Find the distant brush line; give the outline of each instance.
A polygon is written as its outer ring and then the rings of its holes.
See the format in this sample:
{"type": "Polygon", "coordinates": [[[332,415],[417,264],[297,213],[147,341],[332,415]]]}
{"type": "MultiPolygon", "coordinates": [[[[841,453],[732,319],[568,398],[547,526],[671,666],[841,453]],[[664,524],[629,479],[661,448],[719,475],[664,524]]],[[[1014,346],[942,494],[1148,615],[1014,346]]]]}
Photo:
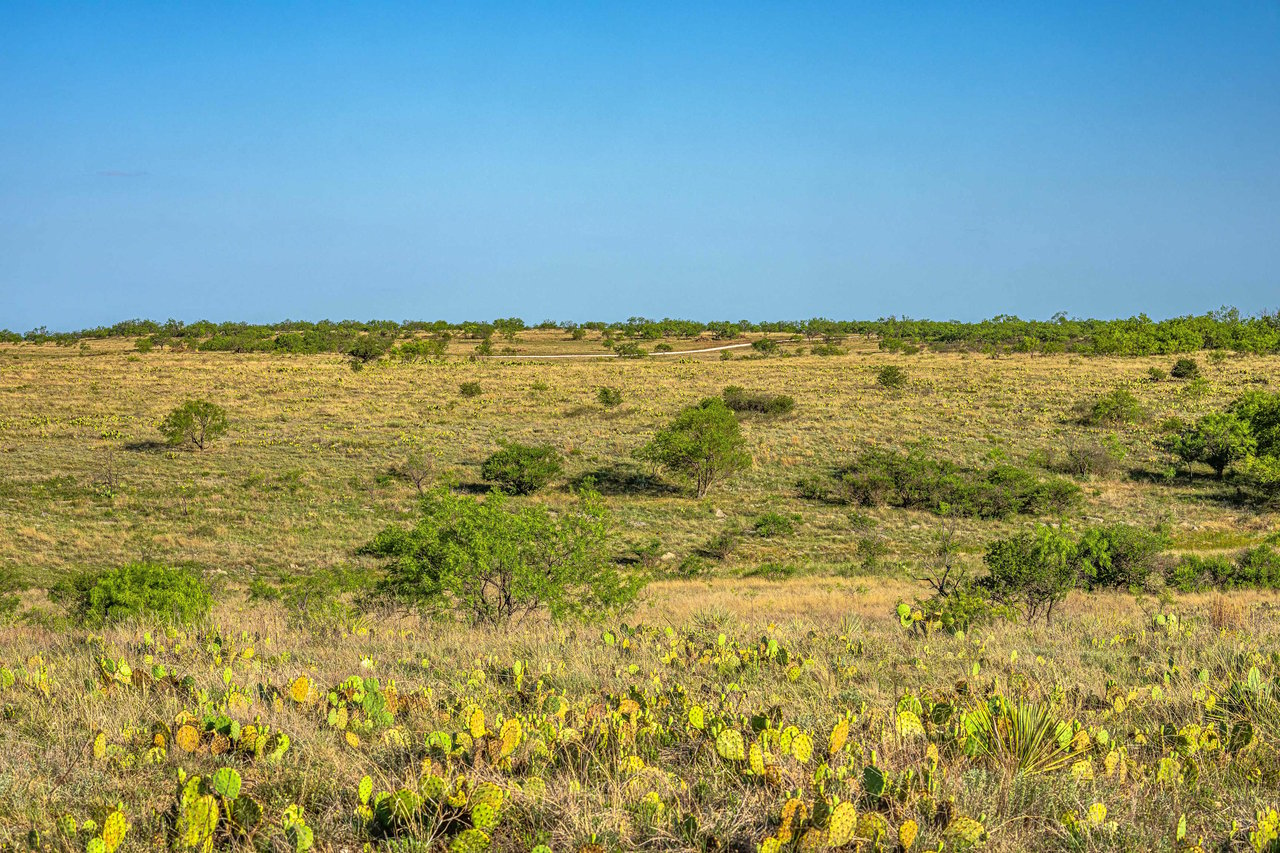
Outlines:
{"type": "MultiPolygon", "coordinates": [[[[528,359],[572,359],[595,358],[616,358],[625,357],[618,353],[587,353],[583,354],[513,354],[476,356],[480,358],[497,359],[523,358],[528,359]]],[[[751,343],[741,343],[690,350],[650,352],[644,354],[648,356],[674,356],[698,354],[746,347],[750,347],[751,343]]]]}

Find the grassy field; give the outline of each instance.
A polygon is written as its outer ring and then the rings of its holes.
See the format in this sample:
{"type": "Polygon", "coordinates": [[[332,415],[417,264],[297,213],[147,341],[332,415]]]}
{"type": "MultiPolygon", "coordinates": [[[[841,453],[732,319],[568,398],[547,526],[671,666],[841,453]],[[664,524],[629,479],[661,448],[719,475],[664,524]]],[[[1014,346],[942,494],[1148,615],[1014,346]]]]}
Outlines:
{"type": "MultiPolygon", "coordinates": [[[[467,360],[471,342],[454,341],[454,358],[433,363],[378,362],[356,372],[341,357],[133,351],[131,342],[110,340],[86,347],[0,345],[0,571],[21,581],[21,617],[0,629],[0,844],[80,850],[127,819],[123,849],[297,849],[308,834],[316,849],[593,850],[918,849],[1274,849],[1267,809],[1280,808],[1280,618],[1274,593],[1073,593],[1051,625],[1000,622],[959,636],[901,628],[894,606],[925,594],[913,577],[936,550],[942,523],[935,513],[829,504],[799,497],[796,481],[847,461],[863,449],[926,442],[931,455],[974,467],[1006,461],[1049,477],[1067,447],[1112,441],[1125,455],[1111,474],[1078,479],[1084,499],[1060,521],[1076,528],[1119,521],[1166,530],[1171,553],[1230,554],[1276,532],[1276,512],[1239,500],[1231,485],[1178,473],[1154,444],[1162,420],[1210,413],[1249,388],[1277,389],[1280,358],[1202,359],[1203,380],[1150,380],[1173,359],[880,353],[874,340],[848,342],[845,355],[795,354],[808,343],[787,343],[782,354],[565,361],[467,360]],[[383,527],[414,516],[418,491],[391,472],[415,452],[433,457],[438,480],[481,493],[480,463],[505,440],[553,444],[565,457],[565,476],[533,500],[565,506],[573,483],[591,475],[612,513],[619,557],[642,549],[653,577],[633,611],[600,624],[529,622],[507,632],[375,611],[315,623],[280,604],[247,601],[246,587],[366,563],[355,551],[383,527]],[[631,454],[682,407],[730,385],[795,397],[793,414],[742,418],[753,467],[698,500],[675,484],[636,479],[631,454]],[[211,582],[217,600],[209,623],[189,630],[132,622],[93,631],[65,623],[43,590],[60,578],[144,559],[190,568],[211,582]],[[204,453],[161,444],[159,420],[190,396],[226,407],[231,433],[204,453]],[[1081,426],[1077,408],[1122,385],[1140,399],[1148,418],[1116,429],[1081,426]],[[1043,713],[1050,735],[1043,750],[1010,747],[1008,716],[1043,713]],[[678,567],[729,528],[745,531],[728,555],[702,556],[702,575],[682,579],[678,567]],[[762,512],[794,515],[795,531],[768,539],[749,532],[762,512]],[[876,371],[892,363],[908,372],[905,388],[881,388],[876,371]],[[207,785],[219,768],[237,771],[238,796],[207,785]],[[595,401],[599,386],[620,388],[623,404],[608,410],[595,401]],[[971,748],[984,712],[993,720],[986,751],[971,748]],[[183,798],[179,772],[206,778],[183,798]],[[198,831],[213,809],[221,816],[207,840],[198,831]],[[482,394],[463,397],[461,383],[479,382],[482,394]]],[[[956,521],[961,560],[978,571],[986,542],[1030,526],[1023,518],[956,521]]],[[[532,331],[507,344],[517,353],[600,352],[600,342],[532,331]]]]}

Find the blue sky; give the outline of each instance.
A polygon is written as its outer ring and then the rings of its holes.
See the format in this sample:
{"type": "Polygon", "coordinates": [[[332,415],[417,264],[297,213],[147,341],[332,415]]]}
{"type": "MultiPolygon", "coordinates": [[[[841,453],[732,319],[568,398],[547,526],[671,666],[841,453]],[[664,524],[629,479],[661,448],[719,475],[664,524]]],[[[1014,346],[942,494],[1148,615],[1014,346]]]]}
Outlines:
{"type": "Polygon", "coordinates": [[[1280,3],[810,3],[22,3],[0,4],[0,327],[69,329],[126,319],[441,318],[612,319],[636,315],[742,319],[903,316],[973,319],[994,315],[1169,316],[1233,304],[1250,313],[1280,306],[1280,3]]]}

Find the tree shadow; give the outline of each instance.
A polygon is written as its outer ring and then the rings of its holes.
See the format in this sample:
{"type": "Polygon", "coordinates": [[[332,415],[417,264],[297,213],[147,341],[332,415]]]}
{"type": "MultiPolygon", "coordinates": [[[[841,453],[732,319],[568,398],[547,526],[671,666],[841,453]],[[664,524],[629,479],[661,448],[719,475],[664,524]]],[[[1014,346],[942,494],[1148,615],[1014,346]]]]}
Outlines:
{"type": "Polygon", "coordinates": [[[589,487],[602,495],[613,496],[633,495],[644,496],[663,496],[677,494],[680,490],[659,478],[645,472],[637,466],[624,463],[613,463],[578,475],[570,481],[570,486],[575,490],[589,487]]]}
{"type": "Polygon", "coordinates": [[[124,450],[134,452],[156,452],[164,450],[172,449],[172,445],[165,442],[154,440],[140,440],[127,443],[123,445],[124,450]]]}

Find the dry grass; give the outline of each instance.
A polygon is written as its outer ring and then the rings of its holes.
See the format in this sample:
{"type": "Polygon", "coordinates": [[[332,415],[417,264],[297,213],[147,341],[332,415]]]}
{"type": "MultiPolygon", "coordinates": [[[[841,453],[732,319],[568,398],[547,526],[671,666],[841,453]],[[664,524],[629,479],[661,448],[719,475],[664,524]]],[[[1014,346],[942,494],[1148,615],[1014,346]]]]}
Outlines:
{"type": "MultiPolygon", "coordinates": [[[[341,358],[128,351],[125,342],[94,342],[86,353],[52,346],[0,346],[0,572],[29,581],[21,609],[54,610],[38,589],[67,572],[150,558],[199,569],[221,589],[211,624],[187,635],[148,625],[114,626],[98,635],[35,618],[0,628],[0,662],[16,679],[0,691],[0,844],[21,844],[33,828],[56,850],[55,817],[97,818],[122,801],[133,823],[127,850],[164,846],[178,768],[197,773],[234,765],[267,817],[249,848],[284,850],[280,820],[287,805],[300,805],[321,849],[354,850],[372,840],[353,818],[358,780],[368,773],[382,789],[417,783],[431,731],[461,732],[471,706],[534,728],[547,722],[552,692],[569,703],[563,720],[585,743],[549,742],[551,760],[535,755],[532,737],[506,762],[463,753],[439,768],[451,779],[498,782],[508,794],[495,849],[575,851],[595,833],[606,849],[750,850],[776,830],[786,790],[798,790],[811,807],[822,790],[883,816],[892,831],[912,819],[921,827],[916,849],[938,845],[955,815],[985,816],[989,849],[1172,849],[1179,815],[1207,848],[1244,849],[1258,809],[1277,805],[1280,725],[1260,714],[1253,743],[1234,752],[1197,741],[1194,755],[1171,731],[1233,733],[1214,706],[1254,669],[1273,692],[1280,660],[1280,602],[1269,592],[1178,596],[1072,595],[1052,625],[995,624],[964,637],[909,634],[898,625],[893,606],[920,593],[911,576],[937,545],[938,517],[926,513],[831,506],[797,498],[795,479],[845,461],[860,448],[927,440],[935,453],[971,466],[1003,459],[1036,468],[1071,441],[1099,441],[1109,433],[1076,424],[1076,404],[1125,384],[1151,415],[1116,436],[1129,455],[1115,475],[1081,481],[1086,501],[1066,522],[1167,524],[1177,551],[1211,553],[1253,545],[1275,528],[1276,514],[1239,504],[1214,481],[1151,476],[1166,464],[1151,446],[1160,419],[1201,414],[1280,375],[1276,358],[1237,358],[1205,366],[1205,383],[1146,382],[1147,369],[1170,360],[884,353],[859,340],[846,356],[525,363],[455,359],[435,364],[380,364],[354,373],[341,358]],[[567,480],[534,500],[566,501],[568,479],[628,462],[630,452],[682,406],[731,384],[796,397],[794,415],[743,421],[755,466],[702,501],[671,492],[607,493],[621,549],[654,543],[670,569],[717,534],[770,511],[800,514],[794,534],[767,539],[749,536],[703,579],[653,581],[631,614],[607,624],[533,624],[509,633],[379,614],[320,626],[243,598],[248,578],[286,576],[355,563],[354,549],[384,525],[409,518],[417,490],[387,473],[413,451],[435,455],[439,470],[465,486],[478,481],[478,464],[503,438],[554,443],[566,456],[567,480]],[[992,695],[1043,703],[1093,739],[1088,768],[1026,776],[967,754],[955,722],[927,726],[941,759],[932,771],[924,741],[897,732],[899,703],[946,701],[963,710],[992,695]],[[184,713],[226,713],[289,733],[293,743],[280,764],[171,748],[151,763],[142,760],[154,732],[184,713]],[[811,734],[819,756],[806,766],[779,754],[777,783],[747,773],[686,722],[691,704],[752,740],[751,717],[762,715],[811,734]],[[316,702],[275,701],[302,674],[324,693],[354,674],[394,683],[401,702],[392,722],[349,742],[316,702]],[[205,454],[155,447],[157,421],[193,394],[225,405],[233,422],[230,438],[205,454]],[[102,656],[148,671],[158,663],[194,681],[185,687],[104,682],[102,656]],[[895,779],[914,778],[899,797],[873,802],[861,785],[863,766],[874,761],[895,779]],[[876,370],[889,363],[905,367],[911,381],[898,392],[876,386],[876,370]],[[1075,832],[1063,815],[1082,817],[1095,802],[1107,806],[1107,821],[1075,832]],[[831,728],[847,713],[855,721],[848,745],[828,755],[831,728]],[[764,562],[796,567],[787,581],[743,576],[764,562]],[[888,550],[880,566],[868,571],[857,550],[869,538],[888,550]],[[594,401],[599,385],[622,388],[624,404],[607,412],[594,401]],[[788,651],[788,662],[756,658],[763,636],[788,651]],[[1106,753],[1125,748],[1125,778],[1106,775],[1106,753]],[[633,722],[618,710],[632,696],[650,709],[633,722]],[[1177,613],[1176,630],[1155,626],[1156,613],[1177,613]],[[460,397],[463,381],[480,382],[481,397],[460,397]],[[641,805],[648,793],[663,803],[657,819],[641,805]],[[105,758],[92,755],[96,733],[110,746],[105,758]],[[51,681],[47,696],[35,683],[42,666],[51,681]],[[828,762],[820,792],[814,776],[819,759],[828,762]]],[[[983,543],[1029,522],[963,519],[956,534],[965,561],[977,566],[983,543]]],[[[600,343],[531,332],[509,345],[524,352],[590,350],[600,343]]]]}

